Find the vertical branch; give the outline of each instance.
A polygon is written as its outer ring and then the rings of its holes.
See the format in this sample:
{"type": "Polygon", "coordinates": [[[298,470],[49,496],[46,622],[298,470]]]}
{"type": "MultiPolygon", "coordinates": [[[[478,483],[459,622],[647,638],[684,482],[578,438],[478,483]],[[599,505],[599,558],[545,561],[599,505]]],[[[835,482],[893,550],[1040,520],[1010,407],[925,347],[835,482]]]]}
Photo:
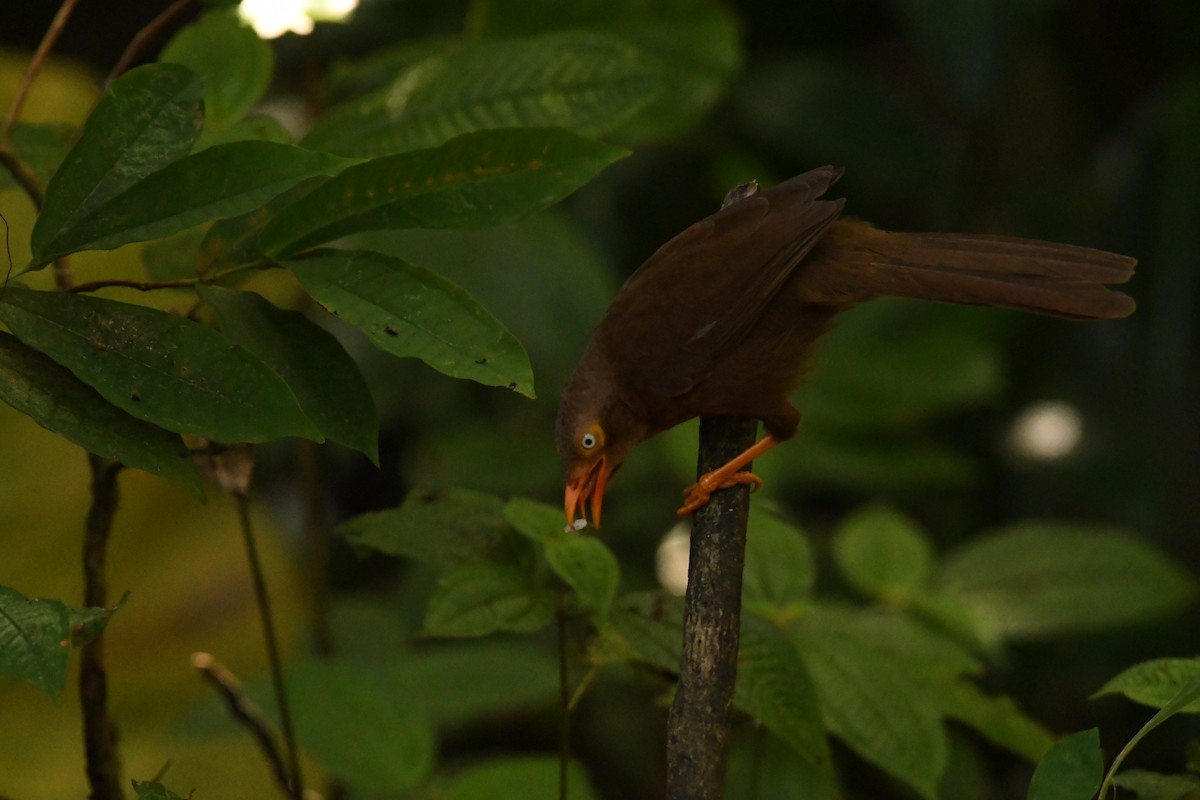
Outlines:
{"type": "Polygon", "coordinates": [[[64,0],[42,39],[29,64],[14,95],[8,111],[0,126],[0,143],[9,143],[12,130],[20,114],[29,91],[40,69],[78,2],[78,0],[64,0]]]}
{"type": "MultiPolygon", "coordinates": [[[[79,687],[82,709],[86,764],[91,800],[118,800],[123,797],[119,777],[119,762],[115,748],[116,736],[115,726],[109,715],[107,703],[107,679],[104,664],[104,636],[100,635],[84,646],[82,651],[79,687]]],[[[121,465],[92,454],[88,455],[92,476],[92,505],[88,512],[83,547],[84,607],[107,607],[106,557],[111,528],[119,499],[117,481],[121,465]]]]}
{"type": "Polygon", "coordinates": [[[310,605],[310,624],[314,651],[321,656],[333,656],[335,646],[330,616],[330,534],[327,519],[319,449],[316,443],[301,439],[297,444],[297,472],[304,504],[304,530],[305,552],[304,566],[310,605]]]}
{"type": "Polygon", "coordinates": [[[259,609],[277,707],[279,712],[281,730],[287,754],[290,789],[292,796],[298,799],[304,795],[299,764],[298,751],[283,675],[282,663],[269,602],[269,597],[251,523],[249,498],[244,492],[234,492],[253,582],[257,605],[259,609]]]}
{"type": "MultiPolygon", "coordinates": [[[[714,493],[711,500],[696,512],[692,527],[682,655],[679,682],[667,723],[667,800],[717,800],[723,796],[726,759],[739,644],[742,579],[749,505],[749,487],[742,485],[714,493]]],[[[698,475],[718,468],[754,444],[758,422],[750,418],[701,418],[698,475]]]]}

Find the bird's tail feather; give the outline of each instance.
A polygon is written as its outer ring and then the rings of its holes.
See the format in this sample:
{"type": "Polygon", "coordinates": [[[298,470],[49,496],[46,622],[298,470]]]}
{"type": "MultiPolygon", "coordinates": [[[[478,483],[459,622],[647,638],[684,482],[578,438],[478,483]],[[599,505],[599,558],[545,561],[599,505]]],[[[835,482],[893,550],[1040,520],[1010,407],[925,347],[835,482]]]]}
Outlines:
{"type": "Polygon", "coordinates": [[[1136,305],[1128,295],[1108,288],[1106,284],[1122,284],[1132,276],[1137,260],[1108,252],[1076,246],[998,236],[978,235],[880,232],[870,243],[871,294],[1011,308],[1079,319],[1101,319],[1123,317],[1132,313],[1136,305]]]}

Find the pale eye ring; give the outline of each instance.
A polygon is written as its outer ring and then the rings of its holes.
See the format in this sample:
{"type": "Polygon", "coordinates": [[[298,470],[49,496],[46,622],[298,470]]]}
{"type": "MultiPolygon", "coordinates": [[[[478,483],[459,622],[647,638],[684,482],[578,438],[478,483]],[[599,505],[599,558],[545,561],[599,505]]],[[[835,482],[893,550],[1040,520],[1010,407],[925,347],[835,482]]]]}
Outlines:
{"type": "Polygon", "coordinates": [[[598,441],[597,436],[593,433],[589,432],[584,434],[581,440],[581,444],[583,448],[589,450],[595,447],[598,441]]]}

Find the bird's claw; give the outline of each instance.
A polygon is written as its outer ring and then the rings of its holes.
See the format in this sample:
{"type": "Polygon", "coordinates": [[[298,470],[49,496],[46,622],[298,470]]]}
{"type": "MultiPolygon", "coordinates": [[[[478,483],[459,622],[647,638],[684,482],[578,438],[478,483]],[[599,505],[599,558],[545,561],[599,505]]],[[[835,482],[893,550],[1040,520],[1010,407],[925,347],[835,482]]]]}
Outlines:
{"type": "Polygon", "coordinates": [[[762,479],[750,472],[741,471],[727,477],[714,472],[707,473],[700,477],[696,483],[683,491],[685,498],[683,506],[677,510],[677,515],[684,516],[692,514],[708,502],[712,493],[720,489],[729,488],[743,484],[750,484],[750,492],[756,492],[762,485],[762,479]]]}

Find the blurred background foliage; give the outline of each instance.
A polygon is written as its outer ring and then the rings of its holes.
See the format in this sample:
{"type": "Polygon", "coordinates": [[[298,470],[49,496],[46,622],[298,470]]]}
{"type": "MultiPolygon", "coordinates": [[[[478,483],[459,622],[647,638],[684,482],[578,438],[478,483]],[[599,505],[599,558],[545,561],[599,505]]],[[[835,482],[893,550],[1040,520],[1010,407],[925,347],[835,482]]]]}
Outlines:
{"type": "MultiPolygon", "coordinates": [[[[992,232],[1071,242],[1132,254],[1142,262],[1130,289],[1140,308],[1130,320],[1084,325],[997,311],[878,300],[845,314],[821,346],[808,384],[796,397],[804,418],[800,437],[756,464],[768,483],[756,503],[770,503],[802,524],[825,563],[832,526],[866,501],[886,499],[922,522],[944,552],[978,531],[1024,517],[1114,524],[1131,529],[1192,567],[1200,562],[1200,372],[1197,368],[1200,227],[1200,5],[1184,0],[1137,4],[1064,0],[852,0],[830,3],[596,0],[374,0],[349,22],[276,42],[277,84],[265,108],[293,122],[455,40],[584,27],[612,34],[659,57],[669,90],[610,137],[636,152],[556,209],[519,224],[473,233],[419,231],[361,236],[362,245],[436,270],[468,289],[523,342],[535,367],[538,400],[443,377],[415,361],[398,362],[340,330],[371,383],[382,419],[381,468],[333,444],[318,451],[328,521],[396,504],[415,488],[461,487],[557,502],[562,482],[551,438],[557,395],[595,322],[622,279],[667,238],[715,208],[727,187],[752,178],[768,184],[826,162],[847,167],[834,193],[848,197],[847,212],[891,229],[992,232]],[[1079,444],[1059,458],[1037,458],[1014,444],[1013,427],[1027,408],[1046,400],[1065,402],[1082,420],[1079,444]]],[[[141,474],[126,474],[110,586],[134,595],[109,629],[114,705],[130,776],[148,778],[171,758],[170,785],[211,797],[264,796],[273,789],[244,736],[222,724],[186,660],[193,650],[210,650],[251,680],[263,671],[231,510],[219,499],[199,507],[179,489],[141,474]]],[[[332,640],[337,652],[375,662],[415,653],[403,681],[440,711],[441,759],[451,764],[480,752],[552,752],[557,738],[552,639],[454,646],[415,639],[433,576],[421,568],[356,555],[334,542],[332,640]]],[[[6,408],[0,410],[0,584],[73,602],[78,594],[76,550],[87,497],[83,455],[6,408]]],[[[985,680],[1056,732],[1099,725],[1110,754],[1139,727],[1145,715],[1125,702],[1086,698],[1121,668],[1145,658],[1196,655],[1195,621],[1183,617],[1100,635],[1058,638],[1010,649],[985,680]]],[[[660,797],[663,710],[654,687],[620,674],[599,679],[575,719],[574,747],[602,797],[660,797]]],[[[675,497],[694,471],[695,427],[683,426],[638,449],[611,489],[602,536],[620,555],[625,590],[656,587],[655,550],[674,522],[675,497]]],[[[22,800],[81,795],[80,750],[70,692],[57,704],[6,680],[0,683],[0,790],[22,800]]],[[[146,19],[144,2],[83,3],[28,105],[29,121],[79,122],[96,95],[95,83],[146,19]]],[[[295,655],[310,648],[299,547],[301,514],[294,442],[259,448],[259,508],[277,534],[272,582],[295,655]]],[[[1022,797],[1029,767],[964,737],[955,739],[943,796],[1022,797]]],[[[6,105],[30,51],[54,12],[43,0],[9,0],[0,27],[0,100],[6,105]]],[[[799,777],[774,740],[755,748],[753,730],[735,745],[734,778],[760,765],[760,797],[783,797],[799,777]]],[[[1195,723],[1176,720],[1134,758],[1139,765],[1174,772],[1195,723]]],[[[113,274],[122,252],[80,255],[74,262],[80,280],[113,274]]],[[[21,194],[4,189],[0,207],[15,232],[29,231],[33,213],[21,194]]],[[[880,777],[867,772],[848,787],[869,797],[880,777]]],[[[14,262],[27,261],[27,237],[12,240],[14,262]]],[[[333,682],[337,676],[305,674],[300,681],[333,682]]]]}

